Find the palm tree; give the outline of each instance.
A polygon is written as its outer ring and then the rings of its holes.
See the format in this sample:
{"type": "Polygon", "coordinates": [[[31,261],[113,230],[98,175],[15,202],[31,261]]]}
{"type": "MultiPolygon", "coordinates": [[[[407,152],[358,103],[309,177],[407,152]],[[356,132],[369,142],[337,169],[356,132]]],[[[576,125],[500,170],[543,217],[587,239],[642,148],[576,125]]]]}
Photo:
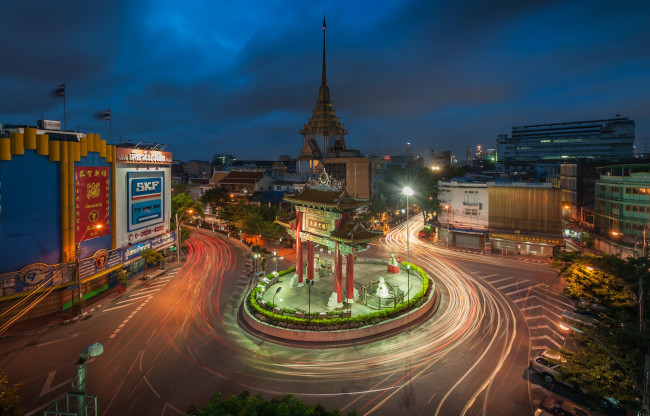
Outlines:
{"type": "Polygon", "coordinates": [[[163,255],[159,252],[153,249],[149,248],[142,251],[141,254],[141,258],[144,259],[144,264],[143,279],[146,280],[147,265],[152,265],[160,262],[164,260],[163,255]]]}

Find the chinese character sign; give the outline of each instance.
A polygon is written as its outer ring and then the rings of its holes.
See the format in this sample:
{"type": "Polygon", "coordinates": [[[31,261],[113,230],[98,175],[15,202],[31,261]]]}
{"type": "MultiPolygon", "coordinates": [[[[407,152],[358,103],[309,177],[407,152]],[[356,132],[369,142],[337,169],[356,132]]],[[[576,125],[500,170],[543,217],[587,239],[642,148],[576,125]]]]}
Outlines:
{"type": "Polygon", "coordinates": [[[86,240],[105,235],[110,234],[109,211],[110,198],[109,171],[109,167],[75,167],[75,234],[76,242],[81,242],[82,239],[86,240]],[[102,228],[92,228],[95,226],[101,224],[102,228]]]}
{"type": "Polygon", "coordinates": [[[312,233],[319,235],[328,235],[333,229],[333,224],[331,224],[332,221],[327,219],[323,217],[315,217],[310,215],[306,217],[306,230],[312,233]]]}

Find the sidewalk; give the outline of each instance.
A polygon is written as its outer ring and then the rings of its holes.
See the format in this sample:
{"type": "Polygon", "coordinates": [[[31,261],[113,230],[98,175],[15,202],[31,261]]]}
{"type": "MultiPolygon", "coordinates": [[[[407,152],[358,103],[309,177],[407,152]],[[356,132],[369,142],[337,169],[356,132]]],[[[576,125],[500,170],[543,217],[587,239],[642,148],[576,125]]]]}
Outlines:
{"type": "MultiPolygon", "coordinates": [[[[37,333],[56,326],[73,323],[83,318],[97,309],[119,296],[137,289],[146,280],[142,280],[143,273],[141,272],[129,278],[129,282],[125,292],[119,292],[119,286],[111,288],[87,300],[82,314],[78,316],[74,316],[68,311],[64,311],[49,315],[20,321],[13,324],[0,336],[1,339],[34,333],[37,333]]],[[[174,262],[168,262],[164,270],[157,268],[148,267],[147,274],[147,280],[155,278],[164,274],[178,263],[174,262]]]]}
{"type": "Polygon", "coordinates": [[[427,239],[426,241],[428,244],[444,249],[451,250],[451,251],[467,253],[485,256],[488,256],[494,258],[499,258],[501,257],[511,259],[541,263],[550,263],[550,260],[547,258],[536,257],[532,257],[513,255],[508,255],[504,256],[499,254],[487,254],[478,249],[467,248],[463,247],[451,246],[451,245],[447,247],[444,243],[436,243],[427,239]]]}

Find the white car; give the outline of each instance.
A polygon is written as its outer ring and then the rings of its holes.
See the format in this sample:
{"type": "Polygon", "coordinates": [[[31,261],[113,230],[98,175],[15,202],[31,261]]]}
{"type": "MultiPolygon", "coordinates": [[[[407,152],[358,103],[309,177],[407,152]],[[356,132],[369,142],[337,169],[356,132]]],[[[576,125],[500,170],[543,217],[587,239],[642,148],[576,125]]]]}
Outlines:
{"type": "MultiPolygon", "coordinates": [[[[560,367],[561,369],[561,364],[566,362],[566,360],[560,356],[551,354],[547,350],[531,359],[529,367],[533,369],[540,374],[545,383],[552,384],[556,382],[559,377],[561,379],[560,367]]],[[[574,387],[569,384],[562,382],[569,387],[574,387]]]]}

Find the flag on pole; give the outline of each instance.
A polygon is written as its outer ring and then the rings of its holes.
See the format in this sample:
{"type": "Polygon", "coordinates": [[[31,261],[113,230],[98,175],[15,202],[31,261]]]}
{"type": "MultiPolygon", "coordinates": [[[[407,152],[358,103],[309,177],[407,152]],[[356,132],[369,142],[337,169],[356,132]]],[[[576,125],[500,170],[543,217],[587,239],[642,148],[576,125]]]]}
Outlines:
{"type": "Polygon", "coordinates": [[[65,83],[63,83],[56,87],[53,94],[57,97],[65,97],[65,83]]]}
{"type": "Polygon", "coordinates": [[[101,111],[96,113],[95,116],[96,119],[103,120],[110,120],[111,118],[111,110],[109,109],[107,110],[101,111]]]}

